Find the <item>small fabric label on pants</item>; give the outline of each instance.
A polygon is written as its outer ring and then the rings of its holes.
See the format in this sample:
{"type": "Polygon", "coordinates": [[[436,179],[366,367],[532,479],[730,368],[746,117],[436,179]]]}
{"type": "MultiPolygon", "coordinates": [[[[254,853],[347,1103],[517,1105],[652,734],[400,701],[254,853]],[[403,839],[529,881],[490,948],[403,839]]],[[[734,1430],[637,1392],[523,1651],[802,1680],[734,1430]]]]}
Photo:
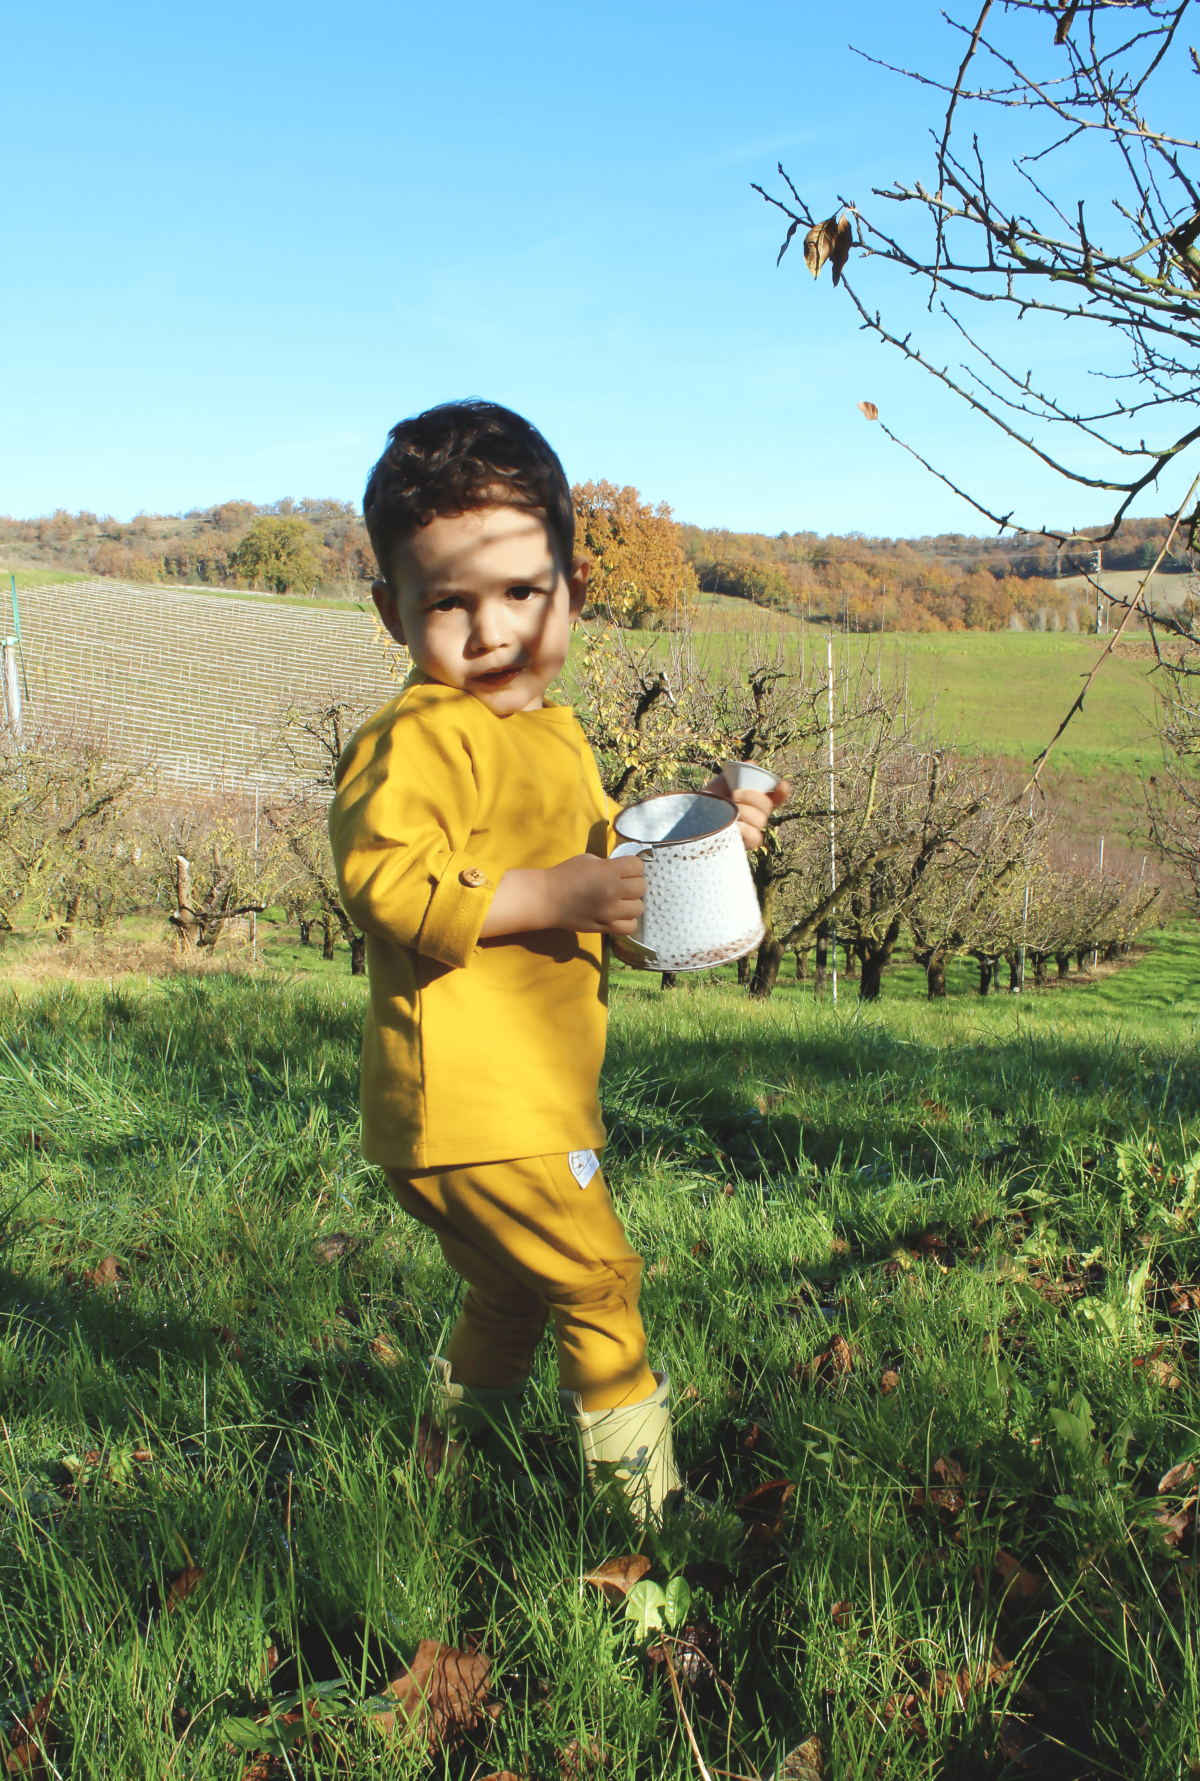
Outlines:
{"type": "Polygon", "coordinates": [[[572,1151],[568,1156],[568,1165],[580,1188],[584,1190],[601,1165],[593,1149],[572,1151]]]}

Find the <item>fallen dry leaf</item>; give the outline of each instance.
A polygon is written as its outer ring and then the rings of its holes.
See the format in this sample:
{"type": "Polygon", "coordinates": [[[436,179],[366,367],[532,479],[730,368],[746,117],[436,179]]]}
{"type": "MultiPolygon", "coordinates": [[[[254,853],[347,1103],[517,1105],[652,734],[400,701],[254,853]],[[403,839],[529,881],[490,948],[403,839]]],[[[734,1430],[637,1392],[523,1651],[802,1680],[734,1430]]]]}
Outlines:
{"type": "Polygon", "coordinates": [[[882,1373],[879,1387],[881,1395],[888,1396],[900,1386],[900,1376],[897,1371],[888,1369],[882,1373]]]}
{"type": "Polygon", "coordinates": [[[848,1375],[852,1370],[859,1351],[840,1334],[835,1334],[828,1349],[821,1351],[797,1369],[797,1375],[806,1384],[829,1383],[834,1379],[848,1375]]]}
{"type": "Polygon", "coordinates": [[[1045,1577],[1025,1569],[1014,1556],[1002,1550],[997,1550],[994,1569],[1003,1586],[1005,1598],[1012,1596],[1019,1600],[1030,1600],[1042,1590],[1046,1581],[1045,1577]]]}
{"type": "Polygon", "coordinates": [[[368,1345],[368,1351],[377,1364],[390,1369],[404,1364],[405,1356],[388,1335],[381,1333],[373,1337],[368,1345]]]}
{"type": "Polygon", "coordinates": [[[1165,1343],[1160,1343],[1150,1354],[1134,1358],[1132,1365],[1134,1369],[1143,1371],[1148,1379],[1168,1390],[1177,1390],[1181,1384],[1180,1379],[1169,1358],[1164,1358],[1165,1343]]]}
{"type": "Polygon", "coordinates": [[[1177,1511],[1171,1512],[1164,1508],[1155,1513],[1154,1520],[1163,1530],[1163,1538],[1166,1544],[1173,1547],[1179,1547],[1186,1535],[1194,1529],[1196,1520],[1197,1496],[1193,1494],[1177,1511]]]}
{"type": "Polygon", "coordinates": [[[878,409],[876,403],[869,401],[861,401],[857,403],[858,408],[869,421],[874,421],[878,419],[878,409]]]}
{"type": "Polygon", "coordinates": [[[226,1325],[213,1325],[210,1330],[214,1338],[219,1344],[227,1349],[234,1360],[240,1362],[245,1358],[243,1347],[233,1330],[226,1325]]]}
{"type": "Polygon", "coordinates": [[[562,1781],[583,1781],[607,1767],[608,1761],[607,1753],[593,1739],[581,1744],[579,1739],[572,1739],[558,1755],[559,1767],[562,1781]]]}
{"type": "Polygon", "coordinates": [[[949,1116],[949,1111],[946,1107],[935,1100],[922,1095],[919,1097],[920,1103],[927,1111],[932,1119],[938,1122],[946,1120],[949,1116]]]}
{"type": "Polygon", "coordinates": [[[795,1483],[784,1478],[761,1484],[738,1500],[737,1507],[747,1521],[746,1538],[749,1543],[764,1543],[781,1537],[784,1510],[797,1489],[795,1483]]]}
{"type": "Polygon", "coordinates": [[[815,1734],[786,1754],[780,1772],[781,1781],[822,1781],[823,1771],[823,1748],[820,1740],[815,1734]]]}
{"type": "Polygon", "coordinates": [[[168,1615],[174,1613],[197,1587],[205,1575],[205,1567],[190,1566],[181,1571],[172,1581],[168,1588],[166,1598],[166,1611],[168,1615]]]}
{"type": "Polygon", "coordinates": [[[47,1694],[7,1733],[8,1753],[6,1759],[6,1771],[12,1774],[32,1773],[35,1769],[43,1769],[48,1749],[55,1739],[50,1717],[53,1694],[47,1694]]]}
{"type": "Polygon", "coordinates": [[[847,1600],[834,1602],[831,1611],[831,1617],[834,1625],[842,1631],[850,1625],[853,1617],[853,1603],[847,1600]]]}
{"type": "Polygon", "coordinates": [[[505,1770],[506,1771],[493,1771],[489,1775],[482,1777],[480,1781],[527,1781],[526,1777],[517,1775],[513,1772],[505,1770]]]}
{"type": "Polygon", "coordinates": [[[1195,1461],[1189,1459],[1169,1469],[1161,1478],[1158,1485],[1159,1494],[1178,1491],[1181,1486],[1189,1482],[1197,1474],[1195,1461]]]}
{"type": "Polygon", "coordinates": [[[120,1282],[119,1264],[115,1256],[109,1253],[92,1269],[84,1272],[82,1278],[85,1285],[96,1290],[108,1287],[117,1287],[120,1282]]]}
{"type": "Polygon", "coordinates": [[[401,1720],[408,1738],[424,1740],[432,1754],[440,1745],[452,1742],[460,1732],[473,1730],[484,1716],[493,1718],[499,1715],[500,1705],[486,1703],[492,1659],[482,1653],[462,1651],[431,1640],[421,1640],[411,1665],[396,1674],[385,1691],[396,1699],[397,1709],[372,1716],[377,1730],[390,1733],[401,1720]]]}
{"type": "Polygon", "coordinates": [[[344,1231],[333,1231],[313,1242],[313,1253],[316,1259],[328,1263],[336,1262],[344,1257],[353,1255],[361,1246],[360,1241],[344,1231]]]}
{"type": "Polygon", "coordinates": [[[619,1602],[627,1595],[629,1590],[649,1572],[652,1561],[644,1554],[634,1554],[605,1561],[584,1576],[583,1581],[598,1586],[609,1602],[619,1602]]]}

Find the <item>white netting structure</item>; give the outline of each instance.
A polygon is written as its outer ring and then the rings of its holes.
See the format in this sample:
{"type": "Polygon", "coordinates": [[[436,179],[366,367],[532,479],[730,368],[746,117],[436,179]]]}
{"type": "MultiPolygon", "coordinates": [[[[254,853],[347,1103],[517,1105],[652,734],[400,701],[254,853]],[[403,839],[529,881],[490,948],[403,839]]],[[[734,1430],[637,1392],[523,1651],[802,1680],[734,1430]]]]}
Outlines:
{"type": "Polygon", "coordinates": [[[386,643],[370,612],[280,606],[177,588],[140,586],[101,580],[19,588],[23,643],[32,714],[55,727],[74,726],[95,734],[111,759],[154,762],[158,790],[232,794],[289,790],[297,781],[297,765],[280,740],[280,720],[290,706],[303,713],[336,700],[351,700],[373,711],[395,695],[407,666],[403,651],[386,643]]]}

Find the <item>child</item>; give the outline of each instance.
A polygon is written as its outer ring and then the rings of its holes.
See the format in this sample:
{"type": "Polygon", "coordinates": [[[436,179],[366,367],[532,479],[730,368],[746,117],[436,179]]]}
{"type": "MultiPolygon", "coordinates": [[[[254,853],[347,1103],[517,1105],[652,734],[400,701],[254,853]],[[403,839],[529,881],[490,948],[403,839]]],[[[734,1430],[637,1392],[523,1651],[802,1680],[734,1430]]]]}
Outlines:
{"type": "MultiPolygon", "coordinates": [[[[401,1206],[436,1234],[446,1259],[469,1286],[445,1356],[432,1361],[442,1421],[456,1437],[515,1431],[538,1340],[553,1318],[561,1388],[589,1469],[604,1461],[640,1510],[656,1517],[679,1480],[672,1453],[666,1376],[649,1370],[638,1304],[641,1264],[613,1210],[595,1152],[606,1142],[597,1095],[606,1032],[607,962],[602,936],[634,932],[646,884],[637,857],[609,860],[611,807],[586,740],[570,709],[543,697],[567,658],[570,624],[584,606],[590,564],[574,555],[573,503],[559,460],[531,424],[498,405],[475,401],[442,405],[395,427],[365,489],[364,516],[381,572],[372,592],[383,623],[415,664],[402,692],[354,736],[340,760],[329,828],[345,908],[366,933],[370,991],[362,1054],[363,1155],[386,1170],[401,1206]]],[[[736,793],[744,844],[758,846],[775,794],[736,793]]]]}

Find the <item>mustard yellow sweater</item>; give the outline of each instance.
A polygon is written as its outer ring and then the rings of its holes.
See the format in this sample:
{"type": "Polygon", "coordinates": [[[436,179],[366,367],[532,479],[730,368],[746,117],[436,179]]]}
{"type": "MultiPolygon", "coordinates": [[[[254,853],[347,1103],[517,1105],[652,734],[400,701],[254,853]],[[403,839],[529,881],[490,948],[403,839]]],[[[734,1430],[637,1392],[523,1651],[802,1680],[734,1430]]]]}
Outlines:
{"type": "Polygon", "coordinates": [[[499,719],[471,695],[416,677],[354,736],[340,760],[329,831],[344,907],[366,934],[370,995],[362,1052],[363,1153],[370,1162],[398,1169],[438,1168],[596,1147],[605,1141],[597,1094],[606,1033],[607,983],[602,937],[553,930],[481,940],[479,933],[497,884],[507,869],[547,867],[585,851],[605,857],[609,849],[609,806],[588,744],[570,708],[556,705],[499,719]]]}

